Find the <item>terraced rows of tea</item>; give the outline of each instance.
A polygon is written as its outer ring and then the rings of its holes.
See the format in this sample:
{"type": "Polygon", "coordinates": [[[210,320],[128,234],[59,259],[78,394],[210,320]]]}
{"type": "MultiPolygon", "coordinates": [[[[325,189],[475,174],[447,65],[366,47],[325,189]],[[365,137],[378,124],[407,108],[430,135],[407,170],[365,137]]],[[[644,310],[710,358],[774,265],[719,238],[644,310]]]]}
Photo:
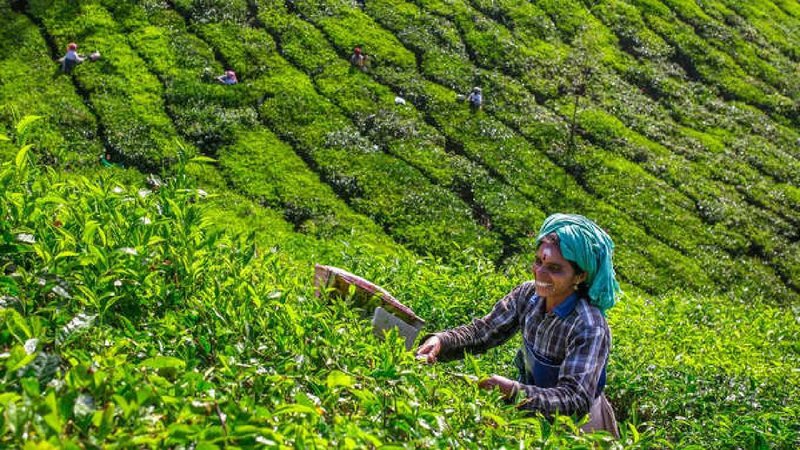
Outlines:
{"type": "Polygon", "coordinates": [[[0,443],[21,447],[24,441],[78,446],[455,447],[547,446],[792,448],[800,444],[800,312],[800,34],[800,4],[794,1],[588,0],[292,0],[282,1],[212,0],[16,0],[0,5],[0,140],[3,221],[0,243],[3,391],[0,395],[0,443]],[[313,296],[310,272],[313,262],[339,265],[385,285],[428,320],[429,332],[456,325],[487,311],[509,288],[528,278],[535,233],[545,217],[556,212],[580,213],[598,222],[615,239],[615,269],[627,295],[608,315],[615,341],[609,368],[608,395],[622,423],[622,439],[579,434],[570,419],[553,423],[530,417],[462,380],[457,374],[509,373],[514,350],[503,347],[474,360],[422,368],[392,339],[379,343],[355,310],[313,296]],[[55,62],[70,41],[103,56],[63,75],[55,62]],[[482,87],[486,104],[477,111],[461,100],[475,86],[482,87]],[[356,45],[369,56],[365,71],[348,61],[356,45]],[[239,76],[237,85],[222,85],[214,79],[229,68],[239,76]]]}

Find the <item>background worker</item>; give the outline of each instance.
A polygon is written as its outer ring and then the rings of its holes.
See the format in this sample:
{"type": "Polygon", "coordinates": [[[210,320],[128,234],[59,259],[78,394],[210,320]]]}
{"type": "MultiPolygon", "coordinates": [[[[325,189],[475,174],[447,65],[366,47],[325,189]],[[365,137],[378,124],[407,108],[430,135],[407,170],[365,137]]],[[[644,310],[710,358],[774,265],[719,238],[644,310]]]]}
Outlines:
{"type": "Polygon", "coordinates": [[[483,100],[482,89],[479,87],[474,87],[470,94],[466,98],[473,110],[482,110],[483,100]]]}
{"type": "Polygon", "coordinates": [[[76,52],[78,47],[76,43],[72,42],[68,44],[66,54],[61,58],[57,61],[61,64],[61,70],[65,73],[70,74],[74,67],[84,62],[86,58],[76,52]]]}
{"type": "Polygon", "coordinates": [[[363,50],[359,47],[355,47],[352,54],[350,58],[351,65],[359,69],[359,70],[366,71],[366,67],[368,56],[361,51],[363,50]]]}
{"type": "Polygon", "coordinates": [[[233,70],[226,70],[224,74],[216,78],[221,83],[227,85],[231,85],[239,83],[237,77],[233,70]]]}

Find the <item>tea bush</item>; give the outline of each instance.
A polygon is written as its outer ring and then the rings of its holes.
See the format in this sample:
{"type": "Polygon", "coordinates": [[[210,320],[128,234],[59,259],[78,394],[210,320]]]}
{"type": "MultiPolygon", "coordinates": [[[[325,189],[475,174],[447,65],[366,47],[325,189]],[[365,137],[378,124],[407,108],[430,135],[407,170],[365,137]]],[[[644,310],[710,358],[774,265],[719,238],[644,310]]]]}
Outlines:
{"type": "Polygon", "coordinates": [[[208,73],[222,73],[222,68],[215,62],[212,49],[187,29],[181,16],[176,12],[160,6],[151,6],[129,3],[122,5],[111,2],[109,6],[133,33],[133,41],[155,73],[159,75],[165,84],[167,105],[178,128],[204,152],[220,157],[220,166],[232,187],[257,200],[261,205],[282,209],[287,219],[306,232],[332,238],[339,235],[335,230],[352,239],[355,230],[362,230],[366,233],[358,232],[358,240],[388,243],[382,231],[364,217],[358,217],[309,171],[287,145],[283,144],[269,131],[258,127],[255,109],[256,100],[246,89],[247,85],[223,86],[213,83],[208,73]],[[276,156],[274,160],[267,160],[267,156],[276,156]]]}
{"type": "Polygon", "coordinates": [[[734,11],[741,17],[742,21],[736,21],[735,25],[746,29],[745,36],[757,40],[763,40],[776,47],[783,53],[793,59],[797,59],[796,39],[792,36],[785,33],[786,27],[791,26],[793,14],[797,12],[796,6],[786,2],[767,2],[759,0],[745,4],[727,1],[719,2],[734,11]]]}
{"type": "MultiPolygon", "coordinates": [[[[727,54],[712,47],[703,39],[697,36],[689,26],[675,19],[675,13],[663,7],[656,14],[654,9],[645,11],[644,18],[653,29],[674,46],[679,53],[675,55],[679,63],[693,76],[701,77],[719,87],[724,94],[745,101],[769,112],[792,116],[791,101],[768,87],[758,79],[748,76],[727,54]]],[[[642,2],[634,2],[638,6],[642,2]]]]}
{"type": "MultiPolygon", "coordinates": [[[[500,421],[503,411],[512,412],[493,396],[486,396],[480,411],[472,401],[455,403],[458,394],[444,383],[433,398],[423,379],[412,370],[418,363],[393,339],[377,344],[354,310],[313,296],[293,251],[272,248],[261,254],[253,240],[212,230],[202,194],[191,186],[180,170],[155,192],[120,184],[108,176],[94,182],[85,177],[43,173],[29,162],[36,157],[24,151],[2,167],[2,202],[6,220],[4,266],[3,286],[2,345],[9,350],[3,364],[2,441],[9,445],[24,439],[53,444],[128,445],[191,444],[293,446],[394,442],[400,440],[441,446],[469,440],[495,446],[507,441],[552,439],[586,441],[593,438],[575,436],[569,427],[543,431],[537,420],[520,418],[511,422],[519,437],[471,426],[472,420],[500,421]],[[446,418],[440,410],[445,405],[457,407],[446,418]]],[[[373,252],[370,274],[399,257],[404,262],[393,271],[394,284],[424,267],[410,255],[396,253],[388,260],[373,252]]],[[[493,277],[491,264],[462,276],[468,287],[493,277]]],[[[297,236],[280,241],[290,247],[297,236]]],[[[494,293],[498,285],[484,284],[494,293]]],[[[310,242],[295,241],[306,249],[310,242]]]]}
{"type": "Polygon", "coordinates": [[[0,215],[0,442],[7,447],[304,447],[796,448],[800,443],[797,377],[800,171],[795,70],[800,10],[793,2],[645,0],[632,1],[408,0],[254,2],[242,0],[40,1],[0,5],[0,215]],[[510,376],[514,344],[465,361],[420,367],[395,338],[375,342],[360,310],[311,291],[311,267],[315,261],[345,267],[388,288],[427,320],[427,331],[452,327],[488,311],[495,300],[529,275],[533,230],[551,212],[578,212],[596,220],[617,242],[615,262],[626,294],[608,317],[615,337],[606,392],[622,421],[622,440],[578,433],[570,417],[552,423],[524,415],[461,377],[494,373],[510,376]],[[55,74],[55,60],[70,40],[103,54],[100,62],[82,64],[69,76],[55,74]],[[98,167],[94,158],[107,151],[132,166],[161,175],[98,167]],[[476,85],[484,87],[486,105],[475,112],[457,99],[476,85]],[[371,56],[366,72],[351,68],[347,58],[357,44],[371,56]],[[236,86],[219,86],[213,78],[230,67],[240,76],[236,86]]]}
{"type": "MultiPolygon", "coordinates": [[[[674,240],[679,230],[685,230],[687,225],[685,221],[689,216],[680,217],[684,214],[677,212],[685,210],[686,206],[679,206],[683,200],[676,196],[672,196],[672,200],[667,200],[678,203],[676,213],[670,214],[671,220],[680,221],[684,221],[683,225],[676,225],[676,229],[672,232],[665,230],[657,230],[657,235],[662,236],[665,241],[674,243],[674,240]]],[[[730,264],[729,267],[723,270],[716,275],[719,280],[738,279],[742,277],[748,277],[747,272],[743,273],[739,271],[735,264],[730,264]],[[741,274],[732,275],[737,272],[741,274]]],[[[592,168],[600,168],[605,162],[602,158],[598,160],[580,165],[578,167],[587,172],[581,178],[586,180],[589,184],[593,181],[592,168]]],[[[624,209],[632,205],[637,201],[645,200],[637,195],[626,198],[625,202],[621,203],[615,202],[615,206],[624,209]]],[[[507,80],[496,88],[499,90],[506,90],[505,87],[514,83],[514,80],[507,80]]],[[[638,177],[637,184],[650,183],[647,177],[638,177]]],[[[756,284],[755,280],[759,279],[763,276],[771,276],[769,275],[760,274],[752,278],[753,281],[747,284],[756,284]]],[[[457,12],[456,5],[448,6],[450,15],[457,12]]],[[[784,279],[788,278],[791,271],[784,267],[784,271],[783,275],[784,279]]],[[[728,240],[727,236],[721,240],[717,240],[722,245],[727,245],[728,240]]],[[[785,289],[775,293],[782,296],[788,293],[785,289]]],[[[699,238],[708,243],[714,239],[707,236],[706,238],[699,238]]],[[[597,193],[598,191],[596,187],[588,187],[588,190],[597,193]]],[[[698,224],[690,227],[696,230],[702,229],[698,224]]],[[[465,18],[462,23],[469,23],[470,21],[465,18]]],[[[465,15],[469,12],[465,10],[460,13],[465,15]]],[[[762,254],[762,257],[771,257],[767,254],[762,254]]],[[[561,110],[562,106],[557,106],[557,111],[561,110]]],[[[640,219],[639,222],[644,224],[645,220],[640,219]]],[[[735,251],[735,254],[740,254],[742,251],[735,251]]],[[[614,189],[619,189],[619,186],[615,186],[614,189]]],[[[555,157],[563,157],[556,154],[555,157]]],[[[618,89],[611,89],[617,92],[618,89]]],[[[664,196],[663,188],[661,191],[664,196]]]]}
{"type": "Polygon", "coordinates": [[[221,152],[220,165],[226,176],[232,180],[232,185],[261,204],[275,207],[283,210],[285,218],[299,230],[326,239],[345,238],[365,243],[372,241],[387,244],[391,241],[382,230],[364,216],[355,214],[348,206],[337,197],[329,186],[321,182],[315,174],[309,171],[301,159],[296,156],[288,145],[279,141],[275,135],[266,131],[240,132],[236,143],[221,152]]]}
{"type": "Polygon", "coordinates": [[[668,5],[675,10],[680,18],[695,28],[700,36],[719,50],[729,52],[738,65],[749,74],[770,84],[779,92],[796,92],[797,88],[790,85],[791,80],[787,80],[782,74],[792,66],[789,59],[775,50],[766,42],[761,40],[758,44],[751,42],[752,33],[747,33],[743,37],[735,26],[729,26],[725,18],[732,16],[732,12],[720,2],[714,2],[710,4],[707,12],[694,5],[684,2],[666,1],[668,5]]]}
{"type": "MultiPolygon", "coordinates": [[[[485,164],[481,159],[484,151],[496,154],[497,159],[508,162],[507,154],[499,155],[493,139],[483,136],[488,126],[502,128],[499,124],[493,123],[485,124],[490,120],[484,116],[475,118],[464,108],[455,107],[455,94],[433,84],[419,83],[419,87],[427,92],[423,97],[427,99],[423,109],[430,112],[432,117],[443,132],[460,145],[469,146],[470,151],[468,155],[485,164]],[[464,136],[466,130],[475,133],[466,140],[464,136]]],[[[565,174],[559,177],[545,173],[550,167],[541,168],[531,163],[526,163],[533,170],[542,171],[542,175],[536,178],[537,184],[527,184],[528,177],[523,178],[512,176],[505,178],[505,173],[501,171],[501,176],[534,201],[540,201],[544,198],[552,199],[548,207],[555,208],[558,202],[570,203],[569,208],[575,208],[576,203],[582,205],[586,202],[578,195],[571,195],[566,190],[568,201],[562,197],[565,193],[563,183],[567,181],[565,174]],[[548,190],[547,185],[553,186],[548,190]]],[[[680,256],[676,254],[668,258],[654,257],[653,253],[660,256],[661,252],[649,252],[649,260],[639,257],[636,261],[649,267],[654,259],[667,263],[680,256]]],[[[634,235],[632,231],[628,230],[623,233],[614,233],[624,239],[634,239],[641,244],[641,239],[649,239],[642,234],[634,235]]],[[[519,167],[507,165],[507,169],[519,173],[519,167]]],[[[647,283],[642,277],[640,285],[652,287],[652,283],[647,283]]],[[[373,71],[383,79],[380,68],[373,71]]],[[[626,278],[624,262],[620,273],[626,278]]],[[[408,85],[400,84],[397,88],[408,89],[408,85]]],[[[637,272],[637,277],[652,271],[637,272]]],[[[629,260],[628,254],[620,258],[624,261],[629,260]]],[[[525,150],[520,149],[519,155],[528,154],[525,150]]],[[[699,272],[694,280],[703,278],[699,272]]],[[[497,172],[497,168],[489,164],[490,168],[497,172]]],[[[517,139],[518,145],[522,147],[522,143],[517,139]]],[[[682,271],[689,264],[684,264],[682,271]]]]}
{"type": "MultiPolygon", "coordinates": [[[[507,159],[503,161],[509,163],[513,161],[516,165],[497,169],[492,161],[483,160],[482,163],[485,163],[499,171],[501,174],[506,175],[506,172],[511,171],[511,175],[507,176],[506,180],[515,179],[514,171],[520,170],[520,166],[525,167],[527,172],[531,172],[534,170],[542,170],[543,174],[535,179],[547,180],[548,176],[544,175],[544,171],[551,169],[546,165],[542,166],[542,163],[537,161],[536,165],[518,158],[524,153],[512,150],[516,147],[520,148],[524,145],[522,141],[517,140],[515,144],[513,139],[505,142],[503,147],[496,146],[494,141],[480,147],[480,150],[476,150],[473,155],[480,155],[485,158],[486,156],[501,150],[504,152],[504,156],[508,156],[509,153],[517,158],[507,159]],[[510,149],[505,146],[512,147],[510,149]]],[[[480,126],[476,127],[468,122],[460,122],[451,118],[449,120],[441,122],[440,126],[443,130],[450,131],[449,127],[457,124],[458,132],[447,133],[452,136],[459,135],[453,139],[463,139],[464,131],[477,128],[476,133],[482,133],[489,127],[502,130],[503,126],[499,124],[493,123],[488,118],[480,117],[481,121],[479,122],[480,126]]],[[[720,270],[716,269],[714,276],[719,280],[725,280],[738,279],[745,277],[752,279],[747,284],[753,287],[757,285],[757,280],[761,280],[764,277],[775,276],[763,271],[757,275],[748,274],[748,272],[739,270],[735,263],[731,261],[726,263],[726,268],[720,270]]],[[[570,195],[570,190],[565,191],[563,184],[559,183],[560,191],[554,190],[545,192],[559,192],[561,196],[548,202],[550,204],[557,207],[559,201],[563,201],[565,192],[567,197],[572,201],[570,203],[574,209],[576,204],[586,204],[585,200],[579,195],[574,194],[570,195]]],[[[661,235],[667,242],[675,243],[676,234],[680,233],[684,230],[686,225],[677,225],[671,232],[664,230],[661,235]],[[665,237],[669,235],[674,237],[665,237]]],[[[634,201],[640,201],[644,200],[637,195],[628,197],[625,202],[617,202],[617,206],[624,208],[633,207],[630,203],[632,199],[638,199],[634,201]]],[[[540,201],[547,194],[540,191],[535,194],[530,191],[530,184],[522,192],[531,195],[531,198],[535,198],[540,201]]],[[[478,143],[480,138],[476,136],[470,136],[466,141],[465,148],[469,145],[473,146],[478,143]]],[[[776,295],[784,296],[792,294],[785,289],[781,288],[776,291],[776,295]]],[[[681,213],[680,215],[671,215],[672,221],[684,216],[684,221],[690,217],[681,213]]],[[[446,94],[439,94],[435,96],[429,94],[426,98],[441,98],[443,102],[446,94]]],[[[598,163],[603,164],[602,160],[597,163],[584,164],[582,167],[598,167],[598,163]]],[[[452,104],[453,100],[449,100],[450,105],[442,108],[442,110],[453,111],[452,104]]],[[[700,280],[699,270],[693,277],[685,277],[696,280],[700,280]]],[[[616,235],[632,235],[629,229],[621,233],[616,233],[616,235]]],[[[713,259],[716,263],[715,265],[719,265],[719,258],[715,256],[713,259]]],[[[591,182],[593,177],[587,176],[586,178],[587,182],[591,182]]],[[[506,131],[506,135],[513,136],[513,133],[506,131]]],[[[589,191],[596,191],[597,187],[592,187],[589,191]]],[[[560,177],[554,177],[551,173],[549,178],[562,178],[560,177]]],[[[646,222],[646,219],[640,218],[640,222],[646,222]]],[[[684,249],[693,247],[691,244],[684,248],[684,249]]],[[[699,226],[695,225],[694,228],[699,230],[699,226]]],[[[781,283],[778,282],[772,286],[777,286],[781,283]]],[[[641,239],[636,239],[636,242],[640,243],[641,239]]],[[[340,8],[344,11],[348,8],[340,8]]],[[[379,69],[374,72],[379,73],[379,69]]],[[[561,176],[566,178],[566,174],[561,176]]],[[[708,260],[709,265],[712,260],[708,260]]],[[[641,210],[641,208],[632,208],[637,209],[641,210]]],[[[707,243],[710,239],[705,240],[707,243]]],[[[650,261],[653,260],[651,255],[650,261]]],[[[309,13],[309,16],[314,15],[309,13]]]]}
{"type": "MultiPolygon", "coordinates": [[[[787,140],[777,146],[764,141],[748,148],[746,161],[739,152],[720,144],[719,128],[713,132],[717,135],[713,137],[699,131],[698,125],[712,121],[717,124],[721,124],[719,117],[711,120],[710,116],[687,118],[691,111],[697,111],[696,105],[705,101],[695,95],[689,87],[680,87],[680,93],[666,93],[659,90],[666,84],[663,76],[652,74],[647,76],[659,76],[659,80],[642,80],[641,75],[667,69],[655,69],[660,63],[637,69],[635,67],[652,63],[641,59],[637,61],[628,59],[621,71],[622,75],[647,92],[654,89],[658,91],[657,97],[683,98],[679,107],[669,110],[669,105],[647,105],[643,100],[643,95],[630,90],[610,89],[598,90],[603,96],[603,101],[614,114],[632,128],[696,163],[703,163],[705,170],[720,171],[713,177],[733,186],[751,203],[760,207],[764,206],[783,216],[788,212],[778,203],[770,202],[771,192],[784,192],[785,188],[771,179],[777,176],[779,181],[788,174],[786,170],[797,163],[792,157],[784,158],[779,162],[774,159],[782,154],[778,146],[787,146],[792,139],[789,135],[780,139],[773,131],[769,132],[771,139],[787,140]],[[684,125],[671,122],[670,116],[680,120],[684,125]],[[758,168],[768,164],[770,168],[759,173],[758,168]],[[765,145],[773,147],[766,151],[762,151],[765,145]],[[687,127],[689,120],[695,129],[687,127]],[[755,159],[762,162],[750,165],[755,159]],[[748,181],[744,182],[741,177],[746,177],[748,181]],[[691,98],[691,103],[684,101],[691,98]]],[[[613,9],[607,2],[603,8],[595,8],[594,13],[612,28],[622,41],[652,34],[651,30],[644,25],[635,8],[623,9],[621,4],[615,3],[613,9]],[[627,17],[623,22],[619,22],[619,16],[627,17]],[[636,31],[632,38],[624,37],[636,31]]],[[[726,118],[741,116],[746,108],[727,108],[726,118]]],[[[666,74],[673,77],[669,84],[676,87],[687,84],[673,75],[666,74]]],[[[742,124],[761,122],[755,116],[742,120],[742,124]]],[[[731,131],[735,131],[740,125],[723,125],[731,131]]],[[[724,139],[729,139],[727,133],[724,139]]]]}
{"type": "Polygon", "coordinates": [[[421,368],[396,337],[378,343],[357,311],[342,302],[312,295],[310,261],[322,257],[344,263],[389,288],[428,319],[432,330],[454,325],[487,308],[514,284],[480,258],[452,267],[433,259],[420,259],[399,249],[373,251],[356,243],[343,259],[340,246],[294,233],[290,225],[260,213],[258,221],[273,223],[270,232],[244,235],[218,230],[248,229],[247,220],[228,215],[220,198],[235,199],[231,194],[205,195],[193,187],[184,163],[154,192],[119,182],[112,171],[97,179],[43,170],[32,163],[38,154],[24,151],[2,166],[0,200],[4,216],[3,290],[0,342],[8,351],[3,358],[0,441],[14,447],[23,441],[76,446],[155,446],[164,445],[302,447],[318,445],[436,447],[554,446],[639,447],[768,445],[786,449],[797,442],[797,396],[798,322],[778,307],[763,304],[735,305],[726,297],[695,297],[680,293],[654,298],[631,291],[609,315],[615,339],[607,391],[623,423],[623,439],[615,444],[602,435],[577,435],[569,418],[550,423],[520,414],[493,395],[459,379],[458,373],[509,373],[513,348],[495,349],[481,358],[421,368]]]}

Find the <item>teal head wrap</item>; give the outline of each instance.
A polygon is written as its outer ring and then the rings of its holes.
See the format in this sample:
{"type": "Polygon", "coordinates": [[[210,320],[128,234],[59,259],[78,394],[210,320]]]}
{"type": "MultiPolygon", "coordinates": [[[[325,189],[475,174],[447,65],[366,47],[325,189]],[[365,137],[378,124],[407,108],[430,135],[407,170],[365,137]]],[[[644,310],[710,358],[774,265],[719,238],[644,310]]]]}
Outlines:
{"type": "Polygon", "coordinates": [[[614,244],[608,234],[600,228],[592,221],[581,215],[567,214],[553,214],[545,220],[536,238],[537,249],[545,236],[554,233],[559,237],[561,254],[566,260],[575,262],[587,275],[586,282],[589,287],[588,293],[592,304],[598,307],[604,313],[615,304],[617,295],[620,291],[619,285],[616,280],[612,260],[614,244]]]}

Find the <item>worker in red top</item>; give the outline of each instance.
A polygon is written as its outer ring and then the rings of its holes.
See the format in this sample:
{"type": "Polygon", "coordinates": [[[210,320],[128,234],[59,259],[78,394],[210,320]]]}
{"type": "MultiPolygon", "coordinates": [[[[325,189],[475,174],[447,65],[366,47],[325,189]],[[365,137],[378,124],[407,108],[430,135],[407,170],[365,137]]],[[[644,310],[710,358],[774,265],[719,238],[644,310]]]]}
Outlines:
{"type": "Polygon", "coordinates": [[[78,47],[76,43],[72,42],[67,45],[67,53],[61,58],[57,61],[61,64],[61,70],[65,73],[69,74],[75,66],[85,61],[85,57],[82,56],[77,53],[77,49],[78,47]]]}
{"type": "Polygon", "coordinates": [[[366,64],[368,59],[367,55],[363,53],[360,47],[355,47],[351,56],[350,61],[352,65],[360,70],[365,71],[367,70],[366,64]]]}

